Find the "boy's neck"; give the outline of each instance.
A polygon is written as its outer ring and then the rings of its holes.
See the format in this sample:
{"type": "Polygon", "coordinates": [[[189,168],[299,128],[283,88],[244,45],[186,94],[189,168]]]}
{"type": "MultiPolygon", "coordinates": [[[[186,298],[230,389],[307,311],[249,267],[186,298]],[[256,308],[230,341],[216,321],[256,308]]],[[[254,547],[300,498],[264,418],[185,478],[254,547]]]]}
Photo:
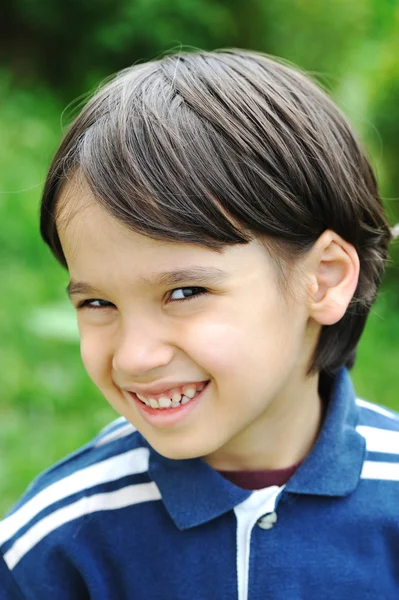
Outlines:
{"type": "Polygon", "coordinates": [[[265,412],[263,418],[254,423],[223,447],[211,455],[202,458],[214,469],[224,471],[242,471],[284,469],[304,460],[312,448],[318,436],[322,424],[326,399],[321,397],[319,393],[319,374],[298,385],[290,385],[279,398],[274,401],[265,412]]]}

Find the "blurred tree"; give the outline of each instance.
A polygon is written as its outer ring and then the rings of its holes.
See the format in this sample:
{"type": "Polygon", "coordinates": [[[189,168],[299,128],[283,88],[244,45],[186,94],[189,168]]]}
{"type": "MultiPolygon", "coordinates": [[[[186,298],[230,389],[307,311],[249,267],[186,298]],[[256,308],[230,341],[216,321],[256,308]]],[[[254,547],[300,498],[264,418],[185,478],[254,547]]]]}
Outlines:
{"type": "Polygon", "coordinates": [[[263,0],[117,0],[71,0],[65,4],[50,0],[14,0],[5,7],[0,26],[0,60],[8,64],[21,82],[41,77],[61,91],[66,90],[81,93],[85,88],[88,78],[92,81],[139,60],[146,60],[180,44],[209,49],[217,47],[234,46],[264,50],[287,58],[313,71],[323,71],[334,77],[345,72],[352,54],[366,36],[384,31],[391,21],[397,3],[390,0],[359,0],[349,3],[345,0],[283,0],[267,2],[263,0]]]}

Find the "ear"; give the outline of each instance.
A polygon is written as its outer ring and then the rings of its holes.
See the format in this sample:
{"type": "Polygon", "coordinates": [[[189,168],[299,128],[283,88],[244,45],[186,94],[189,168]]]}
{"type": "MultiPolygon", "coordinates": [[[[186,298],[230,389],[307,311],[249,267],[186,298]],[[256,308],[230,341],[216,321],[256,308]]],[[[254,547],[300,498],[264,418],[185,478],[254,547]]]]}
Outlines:
{"type": "Polygon", "coordinates": [[[309,307],[310,315],[315,321],[322,325],[332,325],[339,321],[344,315],[353,296],[357,286],[359,276],[360,264],[358,255],[355,248],[332,230],[325,230],[313,247],[308,257],[310,262],[310,303],[309,307]]]}

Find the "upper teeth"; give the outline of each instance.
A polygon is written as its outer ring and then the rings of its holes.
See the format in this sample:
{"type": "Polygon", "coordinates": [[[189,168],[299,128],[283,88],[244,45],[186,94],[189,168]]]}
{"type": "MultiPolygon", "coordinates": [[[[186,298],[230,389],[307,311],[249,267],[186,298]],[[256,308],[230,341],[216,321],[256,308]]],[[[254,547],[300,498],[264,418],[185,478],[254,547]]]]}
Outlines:
{"type": "Polygon", "coordinates": [[[163,408],[167,408],[171,406],[172,402],[172,400],[171,399],[166,397],[167,396],[162,396],[158,401],[159,407],[163,408]]]}
{"type": "Polygon", "coordinates": [[[150,397],[146,397],[137,393],[137,397],[144,403],[148,406],[155,408],[174,408],[188,402],[200,391],[205,387],[205,382],[196,389],[193,385],[184,386],[182,389],[183,393],[182,394],[176,391],[169,397],[165,395],[162,396],[157,399],[150,397]]]}

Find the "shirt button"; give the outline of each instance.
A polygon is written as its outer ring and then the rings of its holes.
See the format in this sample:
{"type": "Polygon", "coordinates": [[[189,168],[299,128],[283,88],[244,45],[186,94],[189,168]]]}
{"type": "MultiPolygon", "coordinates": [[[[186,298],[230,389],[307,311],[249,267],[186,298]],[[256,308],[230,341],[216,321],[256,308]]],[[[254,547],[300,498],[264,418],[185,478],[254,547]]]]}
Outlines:
{"type": "Polygon", "coordinates": [[[276,512],[272,512],[266,514],[259,518],[257,522],[258,526],[263,529],[266,530],[273,528],[273,527],[277,521],[277,514],[276,512]]]}

